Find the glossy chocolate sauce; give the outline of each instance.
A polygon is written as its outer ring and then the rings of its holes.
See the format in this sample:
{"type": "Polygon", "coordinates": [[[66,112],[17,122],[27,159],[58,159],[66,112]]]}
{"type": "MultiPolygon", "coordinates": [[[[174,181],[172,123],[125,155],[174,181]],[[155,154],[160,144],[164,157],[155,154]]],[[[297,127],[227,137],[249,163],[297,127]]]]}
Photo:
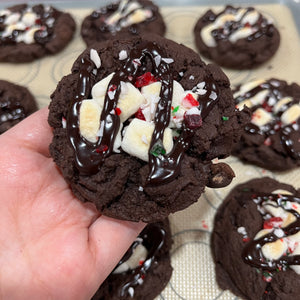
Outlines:
{"type": "MultiPolygon", "coordinates": [[[[124,14],[131,1],[126,2],[122,7],[120,12],[122,16],[117,21],[115,24],[107,24],[106,22],[107,18],[118,10],[122,2],[115,4],[110,4],[107,6],[97,11],[94,11],[91,16],[97,26],[98,29],[102,32],[116,32],[122,29],[122,24],[130,15],[134,14],[137,10],[142,9],[146,9],[152,12],[152,16],[143,21],[144,22],[151,22],[155,20],[154,8],[152,7],[139,7],[133,10],[126,14],[124,14]]],[[[129,31],[134,34],[137,34],[138,32],[137,24],[131,24],[128,28],[129,31]]]]}
{"type": "MultiPolygon", "coordinates": [[[[165,242],[165,237],[166,233],[164,229],[156,223],[157,224],[148,224],[138,237],[142,239],[141,244],[147,249],[148,253],[146,258],[144,262],[139,266],[133,270],[127,271],[128,275],[128,281],[121,286],[118,292],[119,299],[127,299],[131,297],[128,291],[129,288],[134,288],[142,283],[139,282],[147,275],[147,272],[155,261],[158,253],[163,246],[165,242]]],[[[119,263],[118,266],[128,260],[132,254],[135,247],[137,246],[138,242],[134,242],[128,250],[119,263]]]]}
{"type": "Polygon", "coordinates": [[[275,104],[285,97],[289,97],[288,93],[284,89],[284,88],[280,82],[273,79],[271,79],[256,87],[244,94],[240,96],[235,99],[236,103],[240,103],[246,99],[250,99],[260,92],[267,89],[269,92],[266,97],[264,101],[261,105],[257,105],[250,108],[252,112],[261,107],[272,113],[273,117],[271,122],[263,126],[259,127],[254,124],[250,123],[245,126],[246,133],[251,134],[257,134],[262,135],[266,138],[275,134],[279,133],[281,141],[286,151],[289,156],[295,159],[300,159],[300,151],[296,149],[295,145],[298,141],[299,137],[300,119],[296,120],[296,124],[292,124],[284,125],[281,122],[281,117],[285,110],[286,110],[293,105],[299,103],[299,99],[293,99],[288,103],[280,110],[276,114],[273,110],[275,104]],[[271,98],[273,99],[274,105],[269,105],[268,103],[271,98]],[[298,125],[298,129],[295,129],[295,125],[298,125]]]}
{"type": "Polygon", "coordinates": [[[155,127],[149,149],[149,162],[150,172],[147,180],[147,184],[161,184],[172,180],[178,175],[183,155],[188,148],[195,129],[200,126],[202,121],[210,111],[218,99],[217,97],[210,97],[212,92],[217,95],[217,89],[212,77],[207,77],[205,81],[207,93],[203,96],[199,96],[199,102],[200,116],[186,117],[184,121],[182,131],[171,152],[167,156],[162,145],[164,131],[168,126],[170,117],[173,89],[173,76],[169,63],[165,62],[162,58],[167,57],[165,53],[156,43],[142,42],[140,47],[132,50],[128,58],[122,67],[114,75],[109,83],[100,120],[103,131],[103,136],[95,143],[91,143],[80,136],[79,127],[79,113],[81,101],[88,98],[92,87],[94,83],[94,76],[92,71],[94,67],[93,62],[89,59],[82,59],[79,74],[77,95],[72,104],[68,117],[67,126],[69,139],[75,151],[76,161],[76,165],[80,173],[85,175],[94,174],[100,169],[104,159],[112,153],[115,138],[119,130],[120,124],[120,120],[118,116],[115,112],[121,90],[120,81],[130,81],[135,82],[140,70],[145,71],[146,58],[150,59],[152,66],[152,72],[156,78],[160,79],[161,83],[160,98],[154,118],[155,127]],[[162,148],[161,153],[153,150],[158,148],[162,148]],[[158,64],[155,58],[160,58],[160,63],[158,64]]]}
{"type": "MultiPolygon", "coordinates": [[[[292,255],[290,256],[286,255],[281,257],[277,260],[268,260],[263,256],[262,252],[262,248],[266,243],[274,242],[280,238],[272,232],[255,240],[251,240],[246,246],[243,251],[242,255],[244,262],[254,267],[261,268],[268,271],[272,272],[283,269],[284,270],[291,265],[300,265],[300,255],[292,255]]],[[[285,236],[296,234],[300,229],[300,216],[296,210],[290,209],[286,209],[284,203],[287,201],[300,203],[300,198],[293,196],[288,195],[284,195],[268,194],[260,193],[254,196],[255,202],[259,206],[263,204],[263,202],[271,200],[275,202],[277,207],[281,207],[287,212],[292,214],[296,217],[296,221],[287,226],[288,227],[281,228],[284,232],[285,236]]]]}
{"type": "MultiPolygon", "coordinates": [[[[219,28],[212,31],[212,35],[217,43],[222,40],[226,40],[236,31],[246,26],[251,26],[250,24],[242,24],[243,19],[245,18],[248,13],[255,10],[253,7],[248,7],[243,15],[240,20],[236,21],[227,21],[224,25],[224,27],[219,28]]],[[[266,34],[272,34],[274,28],[273,24],[268,24],[268,20],[259,13],[259,17],[256,23],[252,26],[256,28],[257,30],[252,34],[247,37],[247,40],[250,41],[257,39],[266,34]]],[[[223,11],[216,15],[211,15],[209,18],[210,21],[213,22],[220,16],[230,13],[237,13],[238,9],[231,6],[227,6],[223,11]]]]}
{"type": "MultiPolygon", "coordinates": [[[[44,6],[40,4],[41,5],[36,5],[32,7],[32,11],[39,17],[36,21],[36,25],[41,26],[41,29],[37,30],[34,34],[34,39],[36,43],[40,44],[44,44],[50,41],[54,32],[53,27],[55,20],[53,23],[48,21],[51,19],[57,20],[62,13],[51,6],[47,11],[44,6]]],[[[29,28],[22,30],[17,29],[12,31],[11,35],[3,37],[1,33],[4,32],[6,27],[5,20],[7,17],[5,14],[0,17],[0,45],[16,44],[18,37],[28,30],[29,28]]],[[[13,10],[14,13],[20,13],[20,21],[22,17],[27,11],[28,7],[27,5],[20,5],[20,8],[17,10],[13,10]]]]}

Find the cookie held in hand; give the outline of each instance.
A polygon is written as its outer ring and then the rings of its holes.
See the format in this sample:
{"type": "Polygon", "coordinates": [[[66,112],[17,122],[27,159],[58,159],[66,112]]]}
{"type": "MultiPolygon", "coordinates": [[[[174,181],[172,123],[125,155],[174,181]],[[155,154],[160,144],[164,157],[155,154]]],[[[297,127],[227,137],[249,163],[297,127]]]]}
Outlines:
{"type": "Polygon", "coordinates": [[[224,10],[219,13],[215,13],[211,10],[207,11],[197,22],[194,28],[194,34],[196,46],[201,54],[218,64],[225,67],[237,69],[248,69],[256,67],[270,59],[276,52],[280,43],[280,36],[279,32],[272,22],[253,7],[237,7],[227,6],[224,10]]]}
{"type": "Polygon", "coordinates": [[[218,66],[212,65],[206,66],[195,52],[184,46],[155,35],[147,37],[125,40],[104,42],[86,50],[75,62],[71,73],[61,80],[52,96],[49,115],[49,125],[54,128],[54,135],[50,150],[51,154],[74,193],[80,200],[93,202],[101,213],[116,218],[138,221],[152,222],[163,219],[171,213],[185,208],[198,200],[205,186],[222,187],[230,183],[233,176],[232,170],[225,164],[218,167],[212,164],[212,159],[228,157],[233,145],[239,139],[243,127],[250,119],[248,110],[238,111],[235,107],[228,79],[218,66]]]}
{"type": "Polygon", "coordinates": [[[300,191],[287,184],[281,183],[273,179],[267,177],[255,179],[239,185],[232,190],[219,208],[215,217],[211,243],[213,256],[215,264],[217,282],[222,289],[228,289],[241,298],[250,300],[263,299],[279,299],[286,300],[299,298],[300,290],[300,235],[299,231],[300,225],[300,191]]]}
{"type": "Polygon", "coordinates": [[[136,37],[136,35],[147,34],[151,33],[163,36],[165,32],[166,28],[164,21],[159,11],[159,9],[152,1],[146,0],[121,0],[121,1],[113,3],[94,11],[83,20],[81,31],[82,37],[87,45],[91,45],[94,43],[114,39],[112,38],[120,39],[136,37]]]}
{"type": "Polygon", "coordinates": [[[0,80],[0,134],[11,128],[29,115],[37,110],[37,104],[35,99],[28,89],[22,86],[14,84],[10,82],[4,80],[0,80]]]}
{"type": "Polygon", "coordinates": [[[11,62],[16,63],[29,62],[46,55],[54,54],[62,50],[71,40],[75,31],[76,26],[74,21],[70,14],[62,12],[51,6],[46,6],[39,4],[32,6],[25,4],[19,4],[0,11],[0,62],[11,62]]]}

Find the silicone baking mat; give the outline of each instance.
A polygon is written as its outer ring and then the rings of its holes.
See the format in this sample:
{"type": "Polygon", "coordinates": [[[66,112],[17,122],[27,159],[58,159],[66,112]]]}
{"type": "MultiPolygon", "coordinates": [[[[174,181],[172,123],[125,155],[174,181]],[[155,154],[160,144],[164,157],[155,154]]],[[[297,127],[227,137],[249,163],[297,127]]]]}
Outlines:
{"type": "MultiPolygon", "coordinates": [[[[231,185],[225,188],[216,190],[207,188],[197,203],[185,210],[170,216],[171,226],[174,242],[172,250],[172,265],[174,269],[172,277],[165,290],[156,299],[175,300],[179,299],[194,300],[232,300],[237,298],[229,292],[220,290],[217,285],[215,279],[214,267],[211,256],[209,243],[211,234],[214,214],[228,192],[237,184],[258,177],[269,176],[283,182],[289,183],[300,189],[300,174],[299,169],[287,172],[270,172],[260,168],[242,163],[235,157],[230,157],[225,160],[235,171],[236,176],[231,185]]],[[[49,97],[62,77],[70,72],[71,65],[80,53],[84,50],[85,46],[79,35],[80,24],[84,17],[104,2],[99,1],[97,6],[92,6],[90,2],[76,1],[53,1],[58,6],[62,7],[71,13],[76,20],[78,26],[75,38],[65,50],[56,56],[44,58],[32,63],[16,65],[0,63],[0,78],[12,81],[28,87],[37,98],[40,107],[48,106],[50,100],[49,97]]],[[[281,34],[281,45],[275,57],[257,69],[249,71],[235,71],[224,69],[231,81],[232,86],[252,79],[276,77],[290,82],[299,80],[300,58],[300,41],[294,17],[296,6],[296,15],[300,13],[300,3],[296,1],[291,1],[294,6],[292,11],[289,5],[274,3],[259,5],[255,5],[261,12],[273,19],[281,34]]],[[[208,6],[183,6],[184,1],[175,1],[176,5],[162,6],[161,10],[167,25],[167,37],[195,49],[192,31],[196,20],[207,10],[208,6]]],[[[222,6],[209,6],[216,10],[221,10],[222,6]]],[[[5,4],[0,2],[0,8],[5,4]]]]}

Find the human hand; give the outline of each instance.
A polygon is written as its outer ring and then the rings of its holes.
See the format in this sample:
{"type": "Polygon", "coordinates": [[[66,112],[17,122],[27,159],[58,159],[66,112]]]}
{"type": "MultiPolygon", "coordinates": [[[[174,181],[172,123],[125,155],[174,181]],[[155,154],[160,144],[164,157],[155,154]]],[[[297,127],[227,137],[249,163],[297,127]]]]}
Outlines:
{"type": "Polygon", "coordinates": [[[90,299],[100,284],[112,270],[138,234],[143,229],[144,224],[111,219],[100,215],[91,203],[83,203],[76,199],[58,170],[49,153],[48,147],[52,138],[52,133],[47,121],[48,109],[45,108],[32,115],[0,136],[0,239],[0,299],[90,299]]]}

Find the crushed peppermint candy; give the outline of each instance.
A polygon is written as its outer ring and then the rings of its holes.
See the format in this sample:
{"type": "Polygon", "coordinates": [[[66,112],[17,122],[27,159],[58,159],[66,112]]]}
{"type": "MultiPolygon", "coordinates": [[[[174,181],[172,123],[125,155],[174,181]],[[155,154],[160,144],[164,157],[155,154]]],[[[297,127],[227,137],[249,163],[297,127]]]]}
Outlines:
{"type": "Polygon", "coordinates": [[[215,100],[217,99],[217,95],[216,92],[212,91],[209,97],[210,99],[215,100]]]}
{"type": "Polygon", "coordinates": [[[127,59],[128,55],[126,50],[121,50],[119,53],[119,60],[123,60],[127,59]]]}
{"type": "Polygon", "coordinates": [[[238,227],[237,230],[238,233],[246,236],[247,235],[246,228],[242,226],[240,227],[238,227]]]}
{"type": "Polygon", "coordinates": [[[281,238],[285,236],[284,231],[281,229],[278,228],[274,230],[274,234],[279,238],[281,238]]]}
{"type": "Polygon", "coordinates": [[[99,69],[101,66],[101,60],[99,55],[95,49],[91,49],[90,52],[90,59],[94,62],[95,66],[99,69]]]}
{"type": "Polygon", "coordinates": [[[174,59],[170,58],[162,58],[162,59],[165,63],[170,64],[174,62],[174,59]]]}
{"type": "Polygon", "coordinates": [[[141,192],[144,190],[142,186],[139,186],[138,190],[141,192]]]}
{"type": "Polygon", "coordinates": [[[66,129],[65,128],[67,127],[67,123],[65,118],[63,116],[62,118],[62,128],[66,129]]]}
{"type": "Polygon", "coordinates": [[[134,295],[134,288],[133,287],[129,287],[128,290],[128,294],[129,294],[132,299],[134,295]]]}
{"type": "Polygon", "coordinates": [[[154,61],[157,68],[160,64],[162,59],[162,57],[160,55],[158,55],[154,57],[154,61]]]}
{"type": "Polygon", "coordinates": [[[194,80],[195,78],[192,74],[189,78],[189,80],[194,80]]]}

